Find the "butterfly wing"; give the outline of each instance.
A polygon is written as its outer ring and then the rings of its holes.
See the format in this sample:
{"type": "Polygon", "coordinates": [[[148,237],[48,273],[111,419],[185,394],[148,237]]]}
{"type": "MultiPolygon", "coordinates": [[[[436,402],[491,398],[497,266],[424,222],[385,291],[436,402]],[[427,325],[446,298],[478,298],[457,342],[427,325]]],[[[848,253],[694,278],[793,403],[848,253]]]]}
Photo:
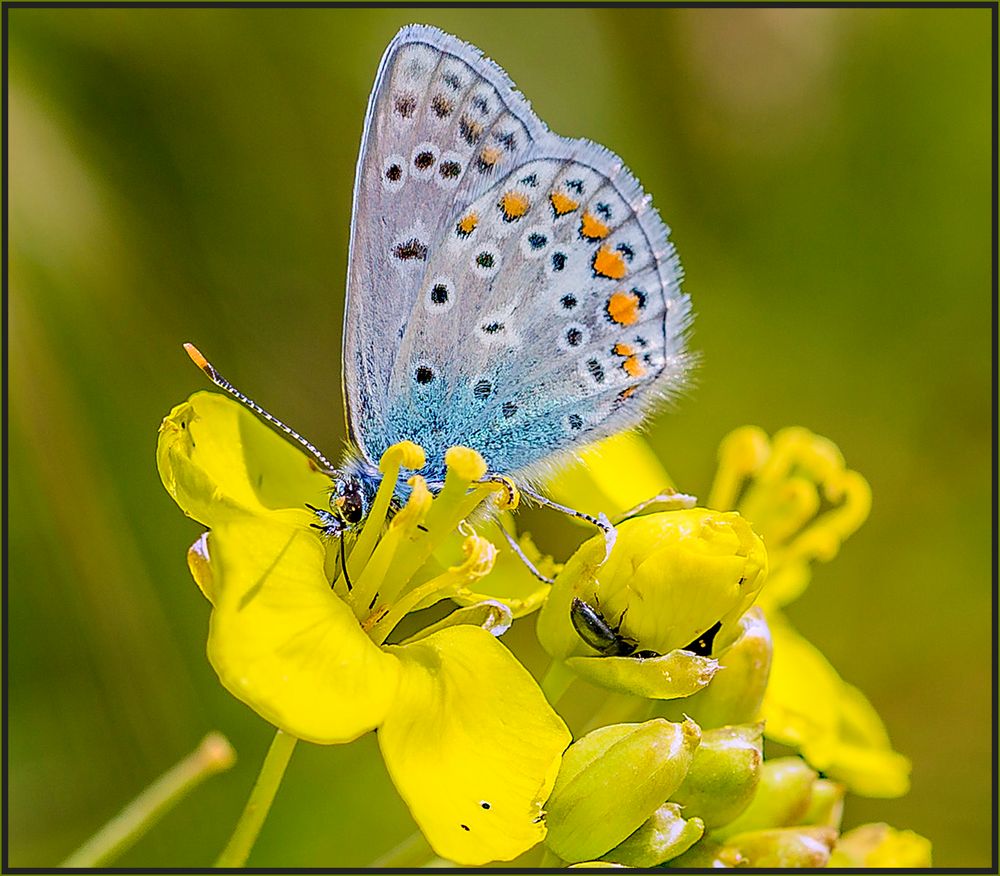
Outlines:
{"type": "Polygon", "coordinates": [[[546,131],[504,73],[472,47],[432,27],[414,25],[401,29],[385,51],[369,102],[355,182],[344,337],[343,376],[350,434],[365,456],[374,462],[396,438],[389,417],[394,405],[389,382],[402,340],[421,291],[430,258],[457,212],[477,198],[528,151],[534,138],[546,131]]]}
{"type": "Polygon", "coordinates": [[[534,472],[550,458],[638,423],[656,400],[671,396],[682,386],[690,363],[684,347],[691,306],[679,289],[680,269],[665,227],[636,180],[613,153],[589,141],[564,139],[548,131],[501,70],[468,45],[428,27],[405,28],[387,52],[373,98],[358,191],[376,207],[356,203],[355,248],[363,236],[367,257],[351,267],[353,288],[374,287],[349,308],[345,368],[356,438],[372,459],[392,442],[408,438],[427,448],[432,469],[440,466],[444,450],[455,443],[479,449],[494,472],[534,472]],[[437,107],[455,75],[465,89],[450,124],[434,130],[437,107]],[[448,159],[459,165],[457,181],[449,190],[439,180],[448,159]],[[384,182],[384,174],[407,159],[406,176],[384,182]],[[407,140],[398,131],[410,117],[417,123],[407,140]]]}

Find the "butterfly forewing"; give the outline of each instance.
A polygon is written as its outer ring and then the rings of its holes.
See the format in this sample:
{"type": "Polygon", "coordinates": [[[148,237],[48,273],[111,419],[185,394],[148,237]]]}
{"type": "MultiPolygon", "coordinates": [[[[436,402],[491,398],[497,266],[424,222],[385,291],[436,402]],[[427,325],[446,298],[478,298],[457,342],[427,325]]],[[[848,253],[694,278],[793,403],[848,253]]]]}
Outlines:
{"type": "Polygon", "coordinates": [[[635,179],[612,152],[588,141],[563,139],[545,129],[499,68],[456,39],[423,27],[404,30],[387,52],[373,98],[358,178],[345,356],[353,435],[372,461],[392,442],[408,438],[425,446],[432,467],[440,467],[444,449],[458,443],[478,449],[496,472],[532,471],[547,458],[637,424],[654,400],[672,395],[682,386],[689,363],[684,344],[691,308],[679,288],[680,270],[666,229],[635,179]],[[441,170],[445,161],[455,161],[455,176],[442,185],[441,170]],[[394,166],[401,170],[397,180],[384,176],[394,166]]]}
{"type": "Polygon", "coordinates": [[[430,258],[460,206],[471,202],[528,151],[532,138],[544,129],[500,68],[483,58],[476,49],[433,28],[413,25],[402,30],[386,50],[369,104],[356,176],[344,342],[344,382],[352,438],[370,458],[376,459],[388,444],[389,379],[403,333],[415,308],[430,258]]]}

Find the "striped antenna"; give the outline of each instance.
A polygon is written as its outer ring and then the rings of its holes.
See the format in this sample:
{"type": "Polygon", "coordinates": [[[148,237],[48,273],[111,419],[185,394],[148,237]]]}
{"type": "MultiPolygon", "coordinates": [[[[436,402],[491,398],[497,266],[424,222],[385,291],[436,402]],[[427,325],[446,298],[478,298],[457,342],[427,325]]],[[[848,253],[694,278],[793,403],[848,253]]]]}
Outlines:
{"type": "Polygon", "coordinates": [[[192,343],[184,343],[183,347],[191,359],[208,377],[214,384],[228,393],[243,405],[293,439],[309,452],[320,465],[321,473],[330,477],[336,477],[338,472],[330,461],[311,443],[298,433],[272,415],[226,380],[192,343]]]}

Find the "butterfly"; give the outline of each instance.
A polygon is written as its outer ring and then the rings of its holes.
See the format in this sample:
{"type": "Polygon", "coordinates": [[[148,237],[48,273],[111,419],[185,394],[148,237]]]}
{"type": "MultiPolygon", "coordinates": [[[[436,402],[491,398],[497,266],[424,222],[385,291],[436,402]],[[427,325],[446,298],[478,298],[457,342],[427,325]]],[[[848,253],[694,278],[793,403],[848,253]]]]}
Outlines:
{"type": "MultiPolygon", "coordinates": [[[[470,44],[430,26],[410,25],[398,32],[384,53],[368,105],[355,181],[347,285],[342,372],[351,450],[337,469],[312,445],[233,388],[194,350],[192,357],[215,382],[304,445],[334,480],[330,512],[315,509],[327,535],[341,535],[364,521],[382,477],[377,462],[390,445],[408,439],[426,450],[425,477],[432,491],[444,482],[446,449],[458,444],[480,452],[492,477],[505,478],[533,499],[608,527],[607,520],[592,518],[551,502],[531,488],[583,446],[639,424],[656,404],[683,389],[693,360],[685,344],[692,316],[689,297],[680,290],[682,272],[666,226],[635,178],[614,153],[589,140],[564,138],[548,130],[503,70],[470,44]]],[[[400,504],[409,492],[403,474],[395,492],[400,504]]]]}

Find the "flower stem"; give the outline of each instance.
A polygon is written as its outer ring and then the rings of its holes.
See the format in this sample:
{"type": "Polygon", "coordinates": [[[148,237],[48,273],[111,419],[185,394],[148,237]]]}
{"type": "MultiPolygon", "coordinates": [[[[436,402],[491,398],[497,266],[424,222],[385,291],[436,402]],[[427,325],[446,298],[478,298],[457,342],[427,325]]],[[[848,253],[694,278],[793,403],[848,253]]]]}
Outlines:
{"type": "Polygon", "coordinates": [[[577,676],[562,661],[554,660],[550,665],[541,683],[541,688],[549,703],[554,707],[565,693],[577,676]]]}
{"type": "Polygon", "coordinates": [[[376,859],[368,866],[372,868],[399,868],[406,867],[411,868],[419,865],[434,854],[428,842],[420,831],[417,831],[399,844],[376,859]]]}
{"type": "Polygon", "coordinates": [[[275,796],[298,738],[279,729],[276,733],[250,796],[238,823],[226,847],[216,860],[214,867],[243,867],[255,842],[275,796]]]}
{"type": "Polygon", "coordinates": [[[93,868],[104,864],[131,846],[153,826],[157,820],[178,802],[193,788],[209,776],[228,769],[235,762],[235,753],[227,739],[216,731],[207,735],[194,751],[157,779],[110,821],[62,863],[61,867],[93,868]]]}

